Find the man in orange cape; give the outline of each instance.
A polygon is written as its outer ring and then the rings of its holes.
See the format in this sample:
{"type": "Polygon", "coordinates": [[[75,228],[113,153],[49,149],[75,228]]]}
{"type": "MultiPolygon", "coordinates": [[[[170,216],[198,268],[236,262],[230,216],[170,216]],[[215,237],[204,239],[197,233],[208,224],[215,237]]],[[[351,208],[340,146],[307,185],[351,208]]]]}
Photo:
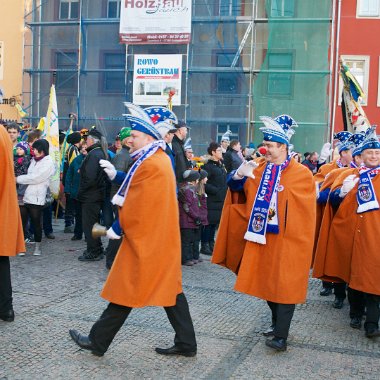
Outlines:
{"type": "Polygon", "coordinates": [[[311,264],[315,223],[315,187],[311,172],[289,156],[288,149],[290,136],[294,133],[293,127],[297,125],[290,116],[282,115],[274,119],[267,117],[261,117],[265,126],[261,128],[264,134],[264,145],[267,150],[264,160],[256,163],[252,161],[245,163],[230,175],[228,182],[230,189],[227,193],[212,262],[226,267],[237,274],[235,290],[266,300],[272,312],[272,327],[263,334],[274,338],[267,338],[266,345],[278,351],[286,351],[288,334],[296,304],[305,302],[308,284],[309,270],[311,264]]]}
{"type": "Polygon", "coordinates": [[[9,257],[21,252],[25,252],[25,246],[21,220],[17,198],[15,176],[14,176],[13,153],[13,148],[11,140],[3,125],[0,124],[0,218],[3,222],[0,232],[0,319],[4,321],[12,322],[14,318],[10,265],[9,257]]]}
{"type": "MultiPolygon", "coordinates": [[[[351,132],[343,131],[334,134],[334,140],[339,153],[339,158],[330,163],[321,166],[318,172],[314,177],[318,194],[322,186],[324,186],[324,190],[326,190],[324,183],[333,171],[349,167],[352,161],[352,157],[349,142],[353,135],[351,132]]],[[[322,281],[322,289],[320,292],[320,296],[328,296],[332,293],[333,289],[336,297],[338,293],[338,302],[334,305],[340,308],[344,305],[341,297],[345,298],[345,290],[340,289],[339,286],[334,286],[333,282],[322,281]],[[342,295],[344,292],[344,297],[342,295]]],[[[316,225],[314,241],[313,258],[314,259],[316,249],[324,211],[325,202],[317,201],[316,216],[316,225]]]]}
{"type": "Polygon", "coordinates": [[[336,187],[331,191],[330,200],[332,207],[338,208],[332,221],[327,240],[327,246],[323,264],[314,270],[314,275],[340,279],[348,283],[350,289],[364,293],[367,312],[365,326],[366,336],[370,338],[379,336],[380,298],[379,272],[380,262],[376,237],[379,233],[379,223],[380,215],[378,199],[380,195],[380,144],[375,135],[364,141],[361,154],[363,162],[363,166],[352,170],[351,174],[337,179],[336,187]]]}
{"type": "MultiPolygon", "coordinates": [[[[181,251],[178,208],[176,194],[176,183],[170,159],[165,152],[165,144],[156,128],[149,120],[127,115],[132,130],[130,155],[134,162],[127,173],[117,171],[110,162],[101,159],[100,163],[110,179],[122,185],[111,202],[119,206],[119,218],[106,233],[110,239],[123,239],[101,294],[110,303],[101,316],[91,329],[89,336],[85,336],[74,330],[70,330],[71,337],[82,348],[91,350],[93,354],[101,356],[106,352],[114,337],[125,321],[133,308],[139,308],[147,306],[163,306],[176,333],[173,348],[156,348],[156,352],[165,355],[195,356],[197,347],[193,325],[186,298],[182,289],[181,264],[181,251]]],[[[127,106],[130,111],[136,105],[127,106]]]]}

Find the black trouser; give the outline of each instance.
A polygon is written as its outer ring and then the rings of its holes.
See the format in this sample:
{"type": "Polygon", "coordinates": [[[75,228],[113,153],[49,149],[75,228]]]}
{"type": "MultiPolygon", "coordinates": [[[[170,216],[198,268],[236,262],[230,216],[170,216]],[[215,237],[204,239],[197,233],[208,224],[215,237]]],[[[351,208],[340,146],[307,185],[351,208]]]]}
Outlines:
{"type": "Polygon", "coordinates": [[[5,256],[0,256],[0,314],[5,313],[13,308],[12,305],[12,288],[11,283],[10,264],[9,257],[5,256]]]}
{"type": "Polygon", "coordinates": [[[215,239],[215,233],[217,225],[218,224],[210,224],[208,225],[207,225],[202,228],[202,232],[201,239],[202,243],[207,243],[211,241],[212,243],[215,239]]]}
{"type": "Polygon", "coordinates": [[[44,208],[42,213],[43,215],[43,230],[45,234],[45,236],[53,233],[52,222],[52,205],[49,205],[44,208]]]}
{"type": "Polygon", "coordinates": [[[34,237],[35,242],[41,242],[42,238],[42,232],[41,217],[43,209],[43,206],[27,204],[23,204],[25,205],[20,206],[20,210],[23,226],[24,236],[28,236],[27,231],[28,218],[30,218],[31,224],[33,225],[34,237]]]}
{"type": "Polygon", "coordinates": [[[200,232],[200,228],[180,228],[181,236],[181,244],[182,264],[193,259],[198,260],[199,258],[199,254],[200,232]]]}
{"type": "Polygon", "coordinates": [[[347,293],[348,299],[350,306],[350,318],[356,318],[354,317],[360,318],[364,315],[365,307],[365,297],[363,292],[348,287],[347,289],[347,293]]]}
{"type": "MultiPolygon", "coordinates": [[[[98,321],[92,326],[89,337],[96,349],[103,353],[106,352],[115,336],[122,326],[132,310],[133,308],[110,303],[104,311],[98,321]]],[[[174,344],[181,349],[191,351],[196,351],[197,346],[196,342],[194,329],[187,301],[184,293],[177,294],[176,305],[169,307],[164,307],[169,320],[175,332],[174,344]]]]}
{"type": "Polygon", "coordinates": [[[65,222],[65,227],[69,227],[69,226],[73,225],[74,221],[74,215],[73,217],[74,210],[74,206],[72,200],[72,199],[68,193],[65,193],[65,195],[66,201],[64,218],[65,222]]]}
{"type": "Polygon", "coordinates": [[[285,304],[275,303],[267,300],[268,305],[272,312],[272,323],[274,326],[274,333],[275,337],[287,339],[289,332],[291,322],[294,312],[295,308],[295,304],[285,304]]]}
{"type": "Polygon", "coordinates": [[[333,283],[334,294],[336,297],[337,298],[343,300],[346,298],[346,283],[333,283]]]}
{"type": "Polygon", "coordinates": [[[82,203],[77,200],[73,198],[72,197],[73,208],[75,217],[74,236],[80,238],[82,238],[83,233],[82,220],[82,203]]]}
{"type": "Polygon", "coordinates": [[[366,313],[365,330],[367,331],[371,329],[378,329],[379,325],[380,311],[379,306],[380,300],[380,296],[367,293],[364,293],[365,298],[366,302],[366,313]]]}
{"type": "Polygon", "coordinates": [[[89,254],[93,254],[97,255],[102,253],[102,245],[100,237],[95,239],[92,236],[92,229],[94,224],[99,222],[100,213],[102,202],[94,202],[92,203],[82,203],[82,225],[85,236],[87,243],[87,251],[89,254]]]}

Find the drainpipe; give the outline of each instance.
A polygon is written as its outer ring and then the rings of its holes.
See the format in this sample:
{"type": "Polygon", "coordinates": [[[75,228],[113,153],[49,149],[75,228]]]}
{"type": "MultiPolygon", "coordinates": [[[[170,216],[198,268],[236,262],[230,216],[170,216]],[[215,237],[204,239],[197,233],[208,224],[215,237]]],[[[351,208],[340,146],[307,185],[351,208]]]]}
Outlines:
{"type": "Polygon", "coordinates": [[[335,69],[334,88],[334,92],[332,110],[331,130],[330,133],[330,140],[331,144],[333,142],[333,138],[335,126],[335,119],[337,99],[337,96],[339,84],[339,50],[340,30],[341,12],[341,8],[342,0],[338,0],[338,5],[337,24],[336,39],[335,62],[335,69]]]}

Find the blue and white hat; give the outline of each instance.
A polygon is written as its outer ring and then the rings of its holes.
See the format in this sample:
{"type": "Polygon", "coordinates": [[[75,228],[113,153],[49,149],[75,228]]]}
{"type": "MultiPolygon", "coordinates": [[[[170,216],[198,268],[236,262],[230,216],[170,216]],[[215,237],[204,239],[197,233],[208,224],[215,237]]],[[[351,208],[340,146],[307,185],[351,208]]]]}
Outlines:
{"type": "Polygon", "coordinates": [[[260,130],[263,132],[265,141],[272,141],[280,143],[285,144],[289,147],[290,140],[295,132],[294,128],[298,126],[294,119],[288,115],[284,114],[278,116],[274,119],[270,117],[266,116],[261,116],[260,119],[264,124],[264,127],[260,127],[260,130]]]}
{"type": "Polygon", "coordinates": [[[362,152],[367,149],[380,149],[380,143],[378,138],[376,134],[376,126],[372,126],[371,128],[366,131],[366,136],[364,140],[361,145],[361,152],[362,152]]]}
{"type": "Polygon", "coordinates": [[[230,142],[230,136],[232,135],[232,131],[229,130],[229,129],[222,135],[221,140],[221,142],[224,141],[230,142]]]}
{"type": "Polygon", "coordinates": [[[148,115],[154,124],[164,121],[171,122],[176,125],[178,122],[177,116],[172,111],[165,107],[159,106],[151,106],[153,107],[144,108],[144,110],[148,115]]]}
{"type": "Polygon", "coordinates": [[[162,137],[158,130],[154,127],[154,125],[148,123],[144,120],[134,116],[130,115],[126,115],[126,117],[129,122],[131,129],[134,130],[139,131],[151,136],[156,139],[158,140],[162,139],[162,137]]]}
{"type": "Polygon", "coordinates": [[[352,157],[356,156],[361,154],[362,148],[362,144],[364,141],[366,137],[366,133],[364,132],[357,132],[359,133],[355,133],[351,138],[353,142],[354,146],[352,152],[352,157]]]}
{"type": "Polygon", "coordinates": [[[353,134],[351,132],[345,131],[341,131],[335,134],[334,135],[334,139],[337,140],[338,140],[337,146],[339,153],[345,150],[348,150],[352,148],[353,147],[353,143],[352,142],[350,139],[353,134]]]}

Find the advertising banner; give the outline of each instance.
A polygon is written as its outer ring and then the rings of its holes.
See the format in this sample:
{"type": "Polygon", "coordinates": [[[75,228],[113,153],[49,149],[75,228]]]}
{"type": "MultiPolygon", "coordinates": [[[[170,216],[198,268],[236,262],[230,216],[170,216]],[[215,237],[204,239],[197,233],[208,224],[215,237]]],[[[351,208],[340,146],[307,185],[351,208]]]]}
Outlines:
{"type": "Polygon", "coordinates": [[[172,105],[181,105],[181,85],[182,63],[182,55],[134,55],[134,62],[133,87],[133,103],[141,105],[158,105],[167,106],[169,93],[174,94],[172,98],[172,105]]]}
{"type": "Polygon", "coordinates": [[[120,30],[120,42],[127,44],[186,44],[190,43],[191,33],[191,8],[192,0],[121,0],[120,30]]]}

